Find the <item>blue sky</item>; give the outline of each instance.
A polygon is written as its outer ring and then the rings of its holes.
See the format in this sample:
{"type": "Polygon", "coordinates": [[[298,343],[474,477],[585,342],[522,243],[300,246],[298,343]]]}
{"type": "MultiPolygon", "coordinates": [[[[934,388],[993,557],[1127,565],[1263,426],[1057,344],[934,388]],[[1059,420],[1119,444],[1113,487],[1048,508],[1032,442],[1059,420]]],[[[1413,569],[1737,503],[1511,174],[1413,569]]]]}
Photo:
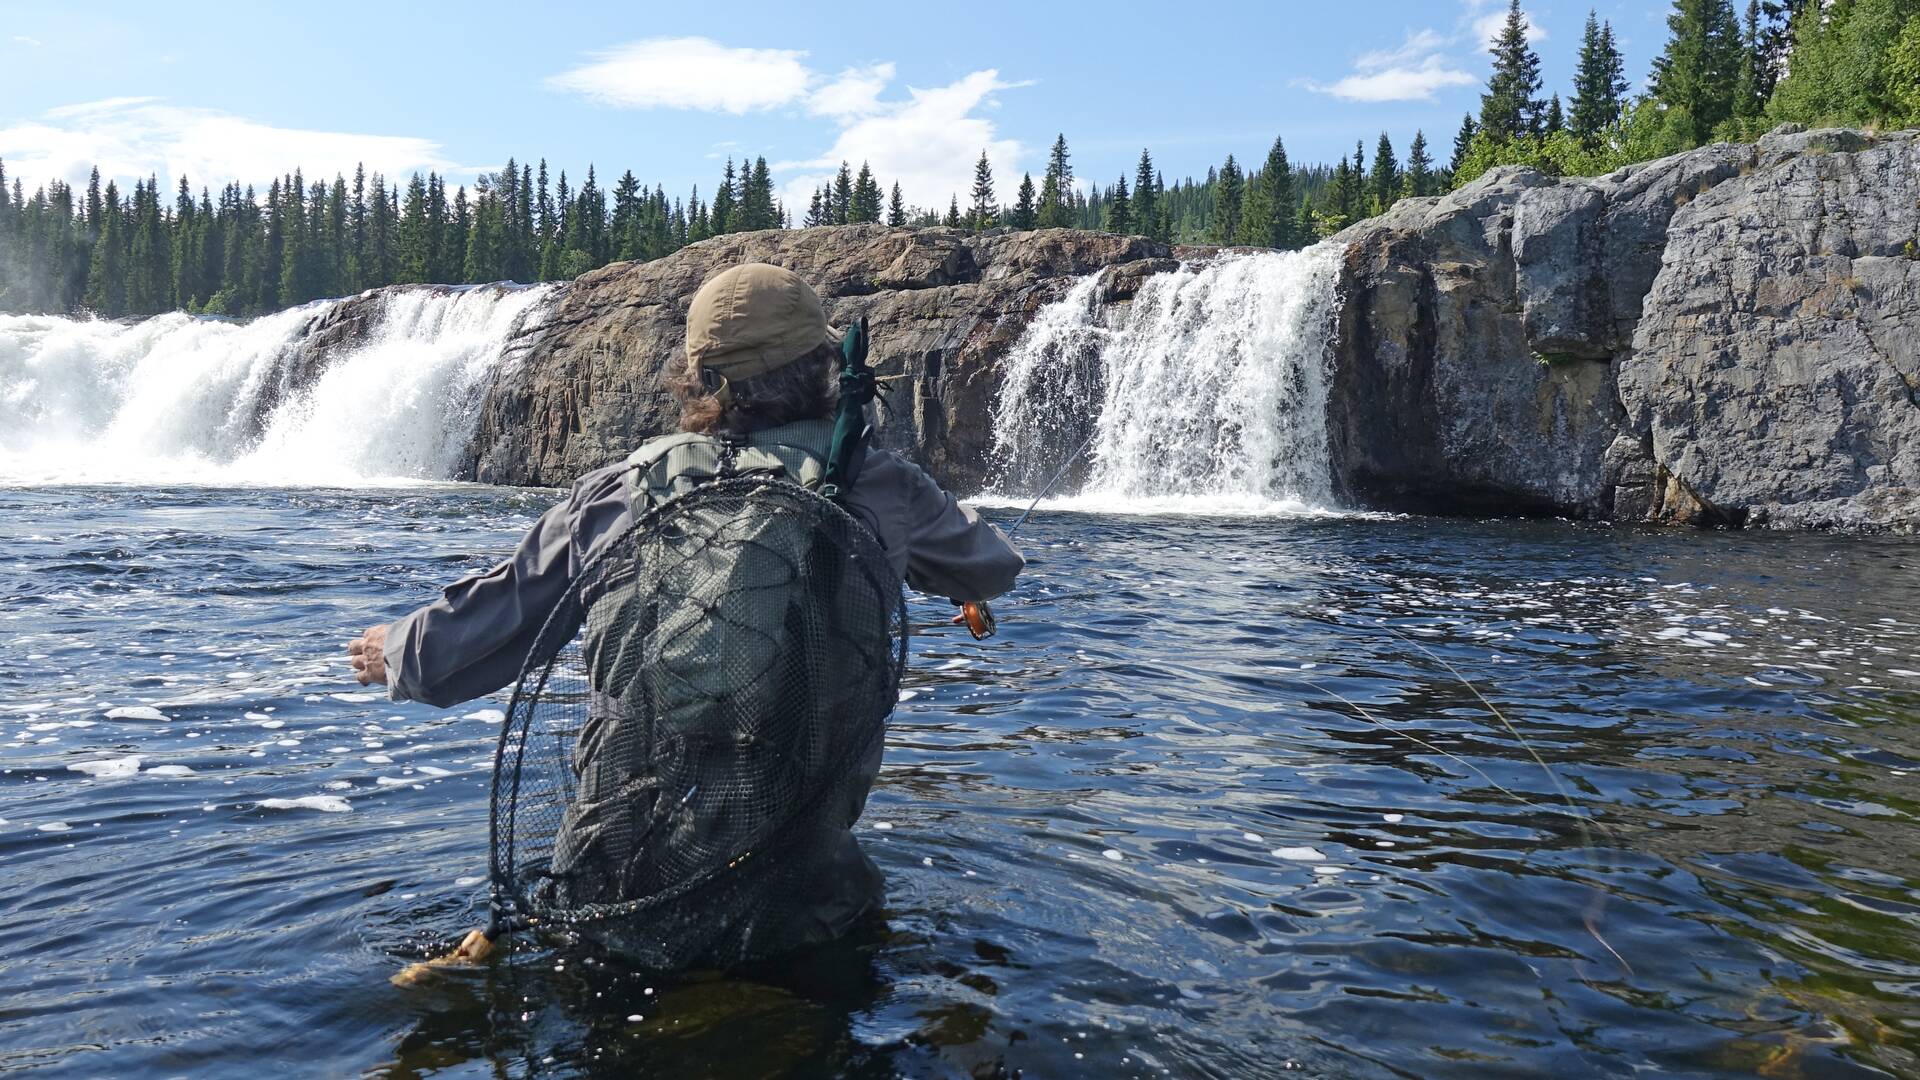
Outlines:
{"type": "MultiPolygon", "coordinates": [[[[89,3],[84,20],[59,4],[0,0],[0,153],[12,177],[83,179],[89,162],[125,179],[150,173],[216,186],[230,177],[260,184],[295,165],[326,176],[359,160],[393,175],[434,167],[459,183],[508,159],[545,157],[576,180],[591,161],[608,182],[624,168],[674,194],[712,190],[725,156],[767,156],[784,195],[799,199],[843,157],[870,160],[884,183],[901,180],[910,203],[943,206],[952,192],[964,198],[974,159],[986,148],[1007,197],[1022,170],[1039,171],[1056,132],[1065,132],[1079,179],[1105,183],[1131,169],[1146,145],[1169,178],[1202,173],[1229,153],[1258,160],[1278,133],[1296,162],[1328,160],[1386,129],[1401,152],[1419,127],[1444,159],[1463,112],[1475,111],[1487,66],[1484,33],[1504,15],[1502,0],[1196,3],[1182,26],[1169,16],[1179,5],[900,4],[642,3],[272,4],[190,9],[168,4],[89,3]]],[[[1565,94],[1589,2],[1527,2],[1549,89],[1565,94]]],[[[1593,0],[1615,28],[1636,81],[1663,42],[1667,0],[1593,0]]]]}

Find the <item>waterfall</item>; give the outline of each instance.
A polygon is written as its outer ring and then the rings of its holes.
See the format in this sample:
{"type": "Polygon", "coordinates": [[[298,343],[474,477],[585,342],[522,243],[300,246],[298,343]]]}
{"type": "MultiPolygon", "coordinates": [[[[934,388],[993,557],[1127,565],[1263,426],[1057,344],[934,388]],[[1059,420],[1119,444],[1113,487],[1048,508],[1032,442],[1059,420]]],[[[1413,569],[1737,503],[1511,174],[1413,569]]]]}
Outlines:
{"type": "Polygon", "coordinates": [[[1030,498],[1085,439],[1092,438],[1087,460],[1069,471],[1068,495],[1059,504],[1087,509],[1247,513],[1313,512],[1333,504],[1326,417],[1340,247],[1324,243],[1300,252],[1226,256],[1199,268],[1187,266],[1145,279],[1125,314],[1101,302],[1102,277],[1090,277],[1038,313],[1007,357],[995,411],[994,496],[1006,499],[1030,498]]]}
{"type": "Polygon", "coordinates": [[[453,477],[474,427],[481,401],[512,335],[552,290],[487,286],[463,289],[403,289],[379,295],[365,330],[313,361],[301,353],[308,334],[336,305],[369,301],[322,301],[242,323],[170,313],[133,324],[48,316],[0,316],[0,483],[105,482],[319,484],[444,480],[453,477]]]}

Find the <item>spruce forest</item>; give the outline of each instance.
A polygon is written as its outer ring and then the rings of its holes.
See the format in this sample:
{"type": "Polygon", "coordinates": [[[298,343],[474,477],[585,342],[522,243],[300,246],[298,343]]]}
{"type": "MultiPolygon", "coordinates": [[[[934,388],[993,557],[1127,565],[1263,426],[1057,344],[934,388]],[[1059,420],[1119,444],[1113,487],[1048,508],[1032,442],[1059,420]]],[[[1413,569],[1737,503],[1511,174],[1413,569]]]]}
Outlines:
{"type": "Polygon", "coordinates": [[[1412,133],[1403,161],[1386,131],[1331,165],[1290,163],[1282,137],[1247,162],[1230,155],[1203,175],[1168,182],[1148,149],[1130,175],[1078,185],[1064,134],[1054,140],[1040,181],[996,177],[983,152],[968,191],[953,193],[946,207],[911,207],[865,165],[841,170],[801,208],[780,203],[765,158],[728,165],[705,201],[697,188],[681,199],[626,172],[607,190],[590,165],[578,181],[519,160],[452,191],[438,174],[399,179],[364,172],[311,181],[296,171],[259,190],[230,183],[215,194],[182,176],[167,194],[157,177],[136,183],[130,194],[95,174],[83,192],[56,180],[27,193],[0,161],[0,312],[145,317],[172,310],[241,317],[390,284],[559,281],[617,260],[652,260],[715,235],[752,230],[852,223],[1018,229],[1068,227],[1144,235],[1168,242],[1297,249],[1389,208],[1401,198],[1441,194],[1503,164],[1527,164],[1555,175],[1595,175],[1711,142],[1750,140],[1780,122],[1895,128],[1920,124],[1920,0],[1750,0],[1741,14],[1730,0],[1674,0],[1664,52],[1652,59],[1646,93],[1629,98],[1625,61],[1610,26],[1589,13],[1568,95],[1546,95],[1519,1],[1511,0],[1477,115],[1465,115],[1441,161],[1424,131],[1412,133]]]}

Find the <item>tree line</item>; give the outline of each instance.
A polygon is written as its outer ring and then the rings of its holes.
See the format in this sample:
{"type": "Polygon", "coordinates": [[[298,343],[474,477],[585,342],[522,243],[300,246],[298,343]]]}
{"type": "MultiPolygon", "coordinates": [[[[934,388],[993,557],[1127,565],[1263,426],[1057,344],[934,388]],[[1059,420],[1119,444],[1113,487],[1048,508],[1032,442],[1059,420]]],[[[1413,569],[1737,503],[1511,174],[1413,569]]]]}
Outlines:
{"type": "MultiPolygon", "coordinates": [[[[1387,132],[1332,164],[1293,165],[1279,136],[1256,163],[1231,156],[1201,177],[1168,181],[1145,148],[1130,176],[1078,183],[1064,133],[1053,142],[1039,181],[1024,173],[1007,200],[983,151],[964,202],[956,191],[945,208],[908,207],[897,182],[886,193],[870,167],[841,165],[834,179],[812,192],[799,224],[943,225],[974,230],[1072,227],[1144,235],[1166,242],[1298,248],[1390,208],[1401,198],[1439,195],[1500,164],[1528,164],[1557,175],[1593,175],[1722,139],[1751,139],[1783,120],[1887,127],[1920,123],[1920,0],[1749,0],[1742,20],[1730,0],[1674,0],[1665,48],[1653,62],[1647,92],[1629,98],[1626,64],[1610,26],[1589,12],[1567,101],[1543,94],[1540,66],[1518,0],[1511,0],[1477,115],[1466,114],[1442,165],[1422,130],[1414,132],[1403,161],[1387,132]]],[[[172,309],[240,317],[389,284],[561,281],[613,261],[654,259],[715,235],[795,225],[793,214],[778,198],[764,157],[726,166],[710,199],[669,197],[659,184],[647,188],[629,170],[605,190],[590,165],[580,184],[516,160],[453,191],[432,171],[400,183],[366,171],[309,182],[297,171],[272,182],[264,194],[230,183],[214,198],[182,177],[169,201],[151,176],[126,194],[95,171],[84,192],[53,180],[28,195],[0,161],[0,312],[89,312],[108,317],[144,317],[172,309]]]]}
{"type": "Polygon", "coordinates": [[[1624,61],[1609,25],[1589,14],[1577,57],[1570,107],[1563,109],[1558,93],[1543,100],[1539,58],[1527,42],[1527,22],[1517,0],[1511,0],[1504,27],[1491,48],[1493,64],[1478,114],[1464,117],[1452,164],[1455,184],[1468,182],[1497,164],[1527,164],[1556,175],[1594,175],[1719,141],[1750,141],[1781,122],[1893,129],[1920,124],[1920,0],[1748,0],[1742,15],[1731,0],[1675,0],[1667,19],[1668,39],[1652,63],[1646,93],[1628,98],[1624,61]]]}
{"type": "Polygon", "coordinates": [[[227,184],[216,199],[203,187],[197,198],[183,176],[171,201],[163,200],[157,179],[137,181],[129,196],[94,170],[84,194],[57,180],[27,196],[18,177],[9,187],[0,161],[0,312],[92,312],[105,317],[145,317],[173,309],[241,317],[390,284],[559,281],[616,260],[656,258],[713,235],[782,226],[786,219],[762,157],[736,170],[730,160],[712,199],[669,199],[660,186],[644,187],[629,170],[608,191],[591,166],[576,189],[562,171],[552,183],[544,160],[536,167],[514,162],[448,194],[441,176],[413,174],[403,187],[359,166],[351,179],[307,182],[299,171],[273,181],[262,198],[253,187],[227,184]]]}

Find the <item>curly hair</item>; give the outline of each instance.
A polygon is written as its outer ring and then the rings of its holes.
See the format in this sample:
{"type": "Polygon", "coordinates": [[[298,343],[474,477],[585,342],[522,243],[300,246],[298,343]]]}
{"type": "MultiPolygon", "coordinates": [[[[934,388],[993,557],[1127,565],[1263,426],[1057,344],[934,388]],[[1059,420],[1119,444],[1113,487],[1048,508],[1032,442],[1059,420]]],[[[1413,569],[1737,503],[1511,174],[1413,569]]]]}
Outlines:
{"type": "Polygon", "coordinates": [[[732,401],[725,405],[705,386],[689,364],[670,386],[681,403],[681,430],[701,434],[739,434],[832,415],[838,400],[833,375],[838,358],[837,350],[824,343],[798,359],[775,370],[756,377],[729,382],[732,401]]]}

